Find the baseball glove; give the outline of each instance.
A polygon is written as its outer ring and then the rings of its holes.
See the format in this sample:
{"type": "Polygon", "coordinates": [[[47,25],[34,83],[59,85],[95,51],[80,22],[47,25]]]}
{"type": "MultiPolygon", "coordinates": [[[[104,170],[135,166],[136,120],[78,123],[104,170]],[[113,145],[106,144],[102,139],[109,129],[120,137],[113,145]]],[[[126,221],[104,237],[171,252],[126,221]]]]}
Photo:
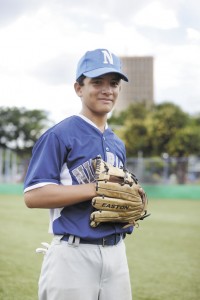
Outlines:
{"type": "Polygon", "coordinates": [[[93,227],[97,227],[100,223],[109,222],[116,222],[125,223],[124,228],[127,227],[138,224],[137,221],[142,220],[148,216],[147,211],[147,199],[146,195],[144,191],[138,183],[138,181],[135,175],[124,169],[115,167],[108,163],[102,160],[101,157],[98,157],[93,160],[93,166],[95,171],[96,187],[97,196],[92,199],[92,206],[96,209],[91,213],[90,220],[90,225],[93,227]]]}

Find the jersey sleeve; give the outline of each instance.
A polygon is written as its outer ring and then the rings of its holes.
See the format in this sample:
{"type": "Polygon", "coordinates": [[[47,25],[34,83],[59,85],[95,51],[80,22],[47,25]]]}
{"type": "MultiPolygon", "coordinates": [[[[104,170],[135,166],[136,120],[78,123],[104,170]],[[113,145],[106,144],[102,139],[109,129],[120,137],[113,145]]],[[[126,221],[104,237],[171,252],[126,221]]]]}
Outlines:
{"type": "Polygon", "coordinates": [[[24,192],[28,191],[28,190],[40,187],[49,184],[60,184],[60,173],[63,165],[66,158],[67,152],[66,147],[63,143],[57,136],[55,133],[51,132],[46,134],[45,134],[38,140],[33,149],[32,157],[30,161],[24,183],[24,192]]]}

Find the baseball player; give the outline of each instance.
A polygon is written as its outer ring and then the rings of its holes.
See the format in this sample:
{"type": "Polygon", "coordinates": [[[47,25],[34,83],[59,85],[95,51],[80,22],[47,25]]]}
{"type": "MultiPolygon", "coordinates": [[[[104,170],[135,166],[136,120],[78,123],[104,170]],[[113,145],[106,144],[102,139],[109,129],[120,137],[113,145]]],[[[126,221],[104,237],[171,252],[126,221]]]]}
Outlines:
{"type": "Polygon", "coordinates": [[[112,110],[117,99],[121,88],[121,80],[128,82],[126,75],[122,73],[120,59],[106,49],[97,49],[86,52],[77,65],[76,80],[74,87],[76,93],[82,103],[80,114],[69,117],[52,127],[41,136],[34,146],[32,156],[26,176],[24,186],[24,197],[26,205],[30,208],[45,208],[50,209],[50,219],[49,232],[53,234],[52,242],[45,255],[39,280],[39,300],[46,300],[128,300],[132,299],[128,266],[124,241],[126,234],[131,234],[134,226],[126,226],[119,222],[104,222],[93,228],[90,222],[91,214],[94,210],[91,201],[97,194],[94,170],[92,160],[96,157],[100,157],[106,162],[118,168],[125,166],[126,162],[126,153],[124,144],[107,125],[107,115],[112,110]]]}

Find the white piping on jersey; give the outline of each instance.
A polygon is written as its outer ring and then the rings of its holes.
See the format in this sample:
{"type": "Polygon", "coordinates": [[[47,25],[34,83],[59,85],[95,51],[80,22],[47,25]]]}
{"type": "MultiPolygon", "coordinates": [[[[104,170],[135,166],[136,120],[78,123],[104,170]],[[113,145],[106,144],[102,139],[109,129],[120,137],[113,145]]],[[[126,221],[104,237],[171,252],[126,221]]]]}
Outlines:
{"type": "MultiPolygon", "coordinates": [[[[84,116],[80,114],[77,114],[77,116],[81,118],[88,123],[98,129],[99,129],[96,125],[96,124],[91,121],[91,120],[84,116]]],[[[105,127],[106,130],[108,128],[108,124],[106,122],[105,127]]]]}
{"type": "Polygon", "coordinates": [[[42,187],[46,185],[52,184],[59,185],[57,183],[49,182],[40,182],[42,183],[38,183],[34,185],[28,187],[24,189],[24,193],[31,190],[42,187]]]}
{"type": "MultiPolygon", "coordinates": [[[[60,181],[62,185],[72,185],[72,179],[68,168],[66,163],[64,163],[61,170],[60,177],[60,181]]],[[[61,211],[62,211],[64,207],[60,207],[62,208],[58,208],[50,209],[49,212],[49,216],[50,218],[49,223],[49,227],[48,232],[52,234],[53,232],[52,226],[53,222],[61,216],[61,211]]],[[[42,182],[28,187],[23,191],[25,192],[38,188],[51,184],[59,185],[57,183],[47,182],[42,182]]]]}

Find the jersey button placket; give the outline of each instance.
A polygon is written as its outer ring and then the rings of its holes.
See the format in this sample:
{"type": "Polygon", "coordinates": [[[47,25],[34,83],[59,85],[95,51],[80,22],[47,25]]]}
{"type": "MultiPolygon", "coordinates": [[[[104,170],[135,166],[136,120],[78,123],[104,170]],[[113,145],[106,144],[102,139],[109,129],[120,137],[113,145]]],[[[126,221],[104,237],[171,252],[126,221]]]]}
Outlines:
{"type": "Polygon", "coordinates": [[[106,152],[110,151],[109,150],[109,149],[106,145],[106,140],[105,136],[102,137],[102,141],[104,152],[105,157],[104,160],[106,157],[106,152]]]}

